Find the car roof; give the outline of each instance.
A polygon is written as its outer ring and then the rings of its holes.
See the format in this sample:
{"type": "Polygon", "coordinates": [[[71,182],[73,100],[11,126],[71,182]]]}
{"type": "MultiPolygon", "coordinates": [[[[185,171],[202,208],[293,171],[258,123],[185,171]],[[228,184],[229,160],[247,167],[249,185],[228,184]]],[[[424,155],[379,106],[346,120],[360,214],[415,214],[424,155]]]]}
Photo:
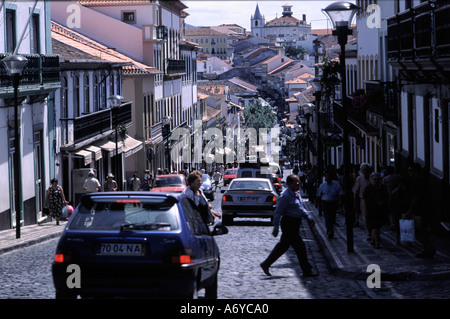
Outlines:
{"type": "Polygon", "coordinates": [[[266,178],[236,178],[232,181],[266,181],[270,182],[270,180],[266,178]]]}
{"type": "Polygon", "coordinates": [[[175,177],[179,176],[184,178],[184,175],[182,174],[167,174],[165,175],[157,175],[156,178],[167,177],[175,177]]]}
{"type": "Polygon", "coordinates": [[[105,199],[109,198],[114,200],[115,199],[126,199],[151,198],[155,199],[160,198],[169,200],[171,199],[178,203],[178,198],[182,193],[163,193],[159,192],[137,191],[115,191],[113,192],[101,192],[87,193],[81,196],[80,202],[84,203],[91,200],[91,198],[96,199],[105,199]]]}

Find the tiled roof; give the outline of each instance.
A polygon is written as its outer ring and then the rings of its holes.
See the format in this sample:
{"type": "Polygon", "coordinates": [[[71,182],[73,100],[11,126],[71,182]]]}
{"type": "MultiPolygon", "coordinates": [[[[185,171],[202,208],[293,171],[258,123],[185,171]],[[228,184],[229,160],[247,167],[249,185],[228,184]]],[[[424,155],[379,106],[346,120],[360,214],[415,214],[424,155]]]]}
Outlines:
{"type": "Polygon", "coordinates": [[[246,90],[253,92],[257,92],[258,87],[241,79],[237,77],[234,77],[234,78],[227,80],[234,84],[245,89],[246,90]]]}
{"type": "Polygon", "coordinates": [[[222,112],[220,111],[222,110],[216,109],[207,105],[205,107],[206,112],[204,114],[202,118],[203,121],[207,121],[215,117],[222,112]]]}
{"type": "MultiPolygon", "coordinates": [[[[62,55],[65,59],[80,59],[79,56],[80,51],[84,53],[102,60],[115,63],[128,63],[129,65],[123,67],[124,75],[131,74],[137,75],[138,74],[156,74],[161,72],[153,67],[146,65],[131,58],[92,39],[80,33],[74,31],[62,25],[52,21],[51,28],[52,39],[53,39],[66,45],[62,55]],[[67,50],[67,46],[74,48],[74,50],[67,50]]],[[[59,52],[54,52],[55,54],[59,54],[59,52]]]]}
{"type": "Polygon", "coordinates": [[[301,76],[297,77],[287,81],[284,82],[287,84],[292,84],[299,83],[304,84],[308,83],[304,80],[299,77],[301,76]]]}
{"type": "Polygon", "coordinates": [[[87,6],[118,6],[137,5],[146,5],[151,4],[152,0],[79,0],[81,1],[77,1],[80,5],[87,6]]]}
{"type": "Polygon", "coordinates": [[[277,18],[270,21],[266,24],[266,27],[274,27],[272,26],[280,27],[284,27],[295,26],[301,21],[291,16],[283,16],[278,18],[277,18]]]}
{"type": "Polygon", "coordinates": [[[195,28],[185,29],[185,36],[202,36],[219,35],[226,36],[226,34],[222,32],[217,31],[209,27],[201,27],[199,28],[195,28]]]}

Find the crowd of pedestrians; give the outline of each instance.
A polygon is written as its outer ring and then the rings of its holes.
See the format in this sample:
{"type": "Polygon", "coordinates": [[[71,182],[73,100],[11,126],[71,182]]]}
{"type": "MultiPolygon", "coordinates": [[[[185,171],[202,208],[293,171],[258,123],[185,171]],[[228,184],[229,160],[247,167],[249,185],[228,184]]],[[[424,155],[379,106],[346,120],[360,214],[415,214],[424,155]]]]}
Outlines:
{"type": "MultiPolygon", "coordinates": [[[[430,240],[429,231],[430,216],[427,212],[426,202],[427,194],[426,180],[421,166],[415,162],[408,166],[408,173],[404,176],[395,172],[393,167],[389,166],[376,173],[369,164],[363,163],[353,166],[353,171],[350,177],[352,188],[353,205],[351,208],[354,215],[354,227],[364,226],[367,234],[367,239],[375,248],[382,248],[380,233],[382,227],[391,227],[396,233],[397,244],[401,245],[401,240],[399,224],[400,219],[413,219],[415,227],[415,237],[422,246],[424,250],[415,256],[421,258],[432,258],[436,252],[430,240]]],[[[326,229],[328,238],[333,239],[336,214],[344,211],[344,198],[343,171],[332,166],[326,167],[323,176],[319,176],[318,168],[313,165],[294,166],[293,173],[299,176],[303,193],[314,203],[319,210],[319,215],[324,215],[326,229]]]]}

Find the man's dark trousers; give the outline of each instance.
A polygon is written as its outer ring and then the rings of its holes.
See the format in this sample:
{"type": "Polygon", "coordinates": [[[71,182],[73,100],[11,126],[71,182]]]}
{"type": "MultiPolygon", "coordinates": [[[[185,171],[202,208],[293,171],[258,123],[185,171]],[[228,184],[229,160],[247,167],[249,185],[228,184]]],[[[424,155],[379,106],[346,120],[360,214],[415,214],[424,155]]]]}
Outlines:
{"type": "Polygon", "coordinates": [[[280,241],[274,248],[270,254],[267,258],[262,264],[268,268],[292,246],[296,254],[301,268],[303,273],[307,273],[311,272],[312,267],[309,263],[307,259],[306,247],[299,233],[301,222],[301,218],[295,218],[283,216],[280,224],[282,233],[280,241]]]}
{"type": "Polygon", "coordinates": [[[322,201],[321,204],[322,209],[324,214],[325,220],[326,229],[328,237],[330,238],[334,237],[334,225],[336,221],[336,215],[338,206],[338,202],[336,201],[322,201]]]}

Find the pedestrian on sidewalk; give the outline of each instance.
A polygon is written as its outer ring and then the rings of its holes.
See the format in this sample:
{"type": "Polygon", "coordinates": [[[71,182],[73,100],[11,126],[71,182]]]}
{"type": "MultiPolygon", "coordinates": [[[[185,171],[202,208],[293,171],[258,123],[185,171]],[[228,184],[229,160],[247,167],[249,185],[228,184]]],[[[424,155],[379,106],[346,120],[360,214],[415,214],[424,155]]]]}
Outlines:
{"type": "Polygon", "coordinates": [[[222,175],[221,174],[218,170],[215,170],[214,174],[213,175],[214,183],[215,187],[215,191],[217,191],[217,188],[220,181],[222,175]]]}
{"type": "Polygon", "coordinates": [[[366,224],[371,236],[371,244],[377,248],[381,248],[380,237],[380,231],[383,224],[387,224],[388,222],[389,211],[388,204],[389,197],[385,187],[381,182],[381,175],[377,172],[373,172],[370,177],[370,184],[364,189],[363,198],[364,209],[366,213],[366,224]]]}
{"type": "Polygon", "coordinates": [[[358,219],[362,214],[365,224],[367,233],[368,241],[371,237],[371,233],[367,226],[364,208],[362,202],[363,193],[365,188],[370,182],[370,168],[368,164],[364,163],[360,165],[361,174],[355,178],[355,182],[352,188],[352,190],[354,197],[355,219],[355,226],[359,225],[358,219]]]}
{"type": "Polygon", "coordinates": [[[344,193],[343,190],[338,181],[334,180],[335,173],[330,169],[325,172],[325,181],[319,187],[316,194],[317,198],[316,204],[316,208],[320,206],[323,212],[325,218],[325,222],[327,235],[330,239],[334,237],[334,225],[336,221],[336,216],[340,201],[342,201],[344,193]]]}
{"type": "Polygon", "coordinates": [[[89,174],[88,172],[88,177],[85,181],[83,187],[83,189],[89,193],[98,192],[99,192],[101,188],[101,184],[100,183],[96,177],[94,170],[90,170],[89,174]]]}
{"type": "Polygon", "coordinates": [[[133,175],[132,179],[130,181],[130,185],[131,191],[140,191],[141,189],[141,182],[138,176],[137,172],[136,171],[133,175]]]}
{"type": "Polygon", "coordinates": [[[104,191],[107,192],[113,191],[117,191],[118,187],[117,183],[114,179],[114,175],[111,173],[110,172],[107,176],[107,182],[106,180],[103,186],[104,191]]]}
{"type": "Polygon", "coordinates": [[[68,204],[65,197],[63,189],[59,184],[58,186],[58,181],[55,177],[51,181],[51,185],[47,190],[45,203],[49,210],[49,215],[56,220],[56,225],[59,225],[59,222],[62,215],[62,210],[64,206],[68,204]]]}
{"type": "Polygon", "coordinates": [[[428,194],[425,177],[424,177],[422,168],[418,163],[414,163],[408,167],[408,177],[407,181],[408,191],[410,197],[409,206],[405,216],[405,218],[414,218],[415,230],[416,239],[420,242],[423,247],[423,251],[415,256],[421,258],[433,258],[436,251],[430,240],[429,228],[430,218],[426,200],[428,198],[428,194]]]}
{"type": "Polygon", "coordinates": [[[296,174],[291,174],[286,178],[287,187],[282,193],[278,199],[277,207],[274,213],[273,228],[272,236],[278,237],[280,223],[282,232],[281,238],[269,255],[260,265],[266,275],[271,276],[269,270],[270,266],[292,246],[296,254],[301,268],[305,277],[317,276],[318,274],[312,271],[312,267],[308,261],[306,249],[305,245],[299,233],[302,218],[306,218],[311,227],[315,225],[315,221],[306,210],[303,205],[303,201],[299,193],[299,189],[300,183],[299,178],[296,174]]]}

